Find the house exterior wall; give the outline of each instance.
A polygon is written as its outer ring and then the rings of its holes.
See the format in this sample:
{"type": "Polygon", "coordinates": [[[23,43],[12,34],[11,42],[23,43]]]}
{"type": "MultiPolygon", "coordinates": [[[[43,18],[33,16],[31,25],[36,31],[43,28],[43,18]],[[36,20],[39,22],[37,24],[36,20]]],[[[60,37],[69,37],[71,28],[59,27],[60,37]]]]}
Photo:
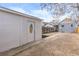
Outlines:
{"type": "Polygon", "coordinates": [[[63,21],[64,22],[62,22],[58,25],[59,27],[59,32],[75,32],[76,26],[76,25],[75,21],[72,21],[71,23],[67,23],[63,21]],[[61,26],[64,25],[64,27],[61,26]],[[72,24],[73,26],[70,25],[72,24]]]}
{"type": "Polygon", "coordinates": [[[31,39],[28,39],[28,32],[27,28],[28,24],[28,21],[30,21],[34,22],[35,26],[34,30],[35,28],[35,40],[40,40],[41,38],[42,31],[41,30],[41,21],[37,20],[34,20],[30,18],[25,17],[10,13],[6,12],[0,11],[0,52],[2,52],[10,49],[13,48],[20,46],[29,42],[27,41],[31,39]]]}
{"type": "Polygon", "coordinates": [[[35,34],[36,32],[35,36],[35,40],[39,40],[42,39],[42,23],[40,22],[36,22],[35,25],[36,23],[35,28],[35,34]]]}

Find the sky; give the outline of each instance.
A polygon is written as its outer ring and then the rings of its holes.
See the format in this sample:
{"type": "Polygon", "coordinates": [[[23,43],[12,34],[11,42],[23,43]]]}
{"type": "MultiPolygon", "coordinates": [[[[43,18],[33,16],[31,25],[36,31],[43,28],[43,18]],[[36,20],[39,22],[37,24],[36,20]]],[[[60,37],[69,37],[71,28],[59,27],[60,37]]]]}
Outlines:
{"type": "Polygon", "coordinates": [[[40,3],[0,3],[0,7],[1,6],[15,10],[20,12],[25,13],[30,15],[35,16],[39,18],[43,19],[43,21],[48,22],[52,21],[52,17],[50,13],[45,10],[41,10],[40,3]]]}

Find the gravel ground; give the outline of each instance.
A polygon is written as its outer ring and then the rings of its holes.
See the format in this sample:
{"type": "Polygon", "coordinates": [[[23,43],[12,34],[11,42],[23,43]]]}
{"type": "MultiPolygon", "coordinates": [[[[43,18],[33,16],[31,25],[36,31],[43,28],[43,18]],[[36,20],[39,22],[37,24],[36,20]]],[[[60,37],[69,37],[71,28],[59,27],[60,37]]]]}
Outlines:
{"type": "Polygon", "coordinates": [[[39,44],[32,46],[32,47],[25,50],[17,54],[17,56],[75,56],[79,55],[79,34],[77,33],[55,33],[55,34],[50,37],[52,38],[45,39],[39,44]]]}

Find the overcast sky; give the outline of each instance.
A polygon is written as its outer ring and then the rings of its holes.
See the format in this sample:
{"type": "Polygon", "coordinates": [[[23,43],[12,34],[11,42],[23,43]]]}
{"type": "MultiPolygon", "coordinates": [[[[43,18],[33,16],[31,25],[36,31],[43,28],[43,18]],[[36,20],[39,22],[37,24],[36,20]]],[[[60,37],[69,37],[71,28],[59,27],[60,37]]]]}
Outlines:
{"type": "Polygon", "coordinates": [[[49,13],[45,10],[41,10],[40,4],[38,3],[22,3],[24,4],[20,3],[16,4],[18,3],[0,3],[0,6],[2,6],[13,9],[14,10],[15,10],[25,13],[30,14],[37,17],[44,19],[43,21],[50,22],[52,19],[51,14],[49,13]]]}

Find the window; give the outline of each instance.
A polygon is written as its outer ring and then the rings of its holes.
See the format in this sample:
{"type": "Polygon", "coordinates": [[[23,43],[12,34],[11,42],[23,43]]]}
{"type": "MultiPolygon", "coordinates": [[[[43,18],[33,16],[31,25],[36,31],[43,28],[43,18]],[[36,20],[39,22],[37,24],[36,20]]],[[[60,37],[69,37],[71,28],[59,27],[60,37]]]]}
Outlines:
{"type": "Polygon", "coordinates": [[[73,24],[71,24],[71,27],[73,27],[73,24]]]}
{"type": "Polygon", "coordinates": [[[61,25],[61,27],[64,27],[64,25],[61,25]]]}
{"type": "Polygon", "coordinates": [[[31,24],[29,30],[31,34],[33,30],[33,25],[31,24]]]}

